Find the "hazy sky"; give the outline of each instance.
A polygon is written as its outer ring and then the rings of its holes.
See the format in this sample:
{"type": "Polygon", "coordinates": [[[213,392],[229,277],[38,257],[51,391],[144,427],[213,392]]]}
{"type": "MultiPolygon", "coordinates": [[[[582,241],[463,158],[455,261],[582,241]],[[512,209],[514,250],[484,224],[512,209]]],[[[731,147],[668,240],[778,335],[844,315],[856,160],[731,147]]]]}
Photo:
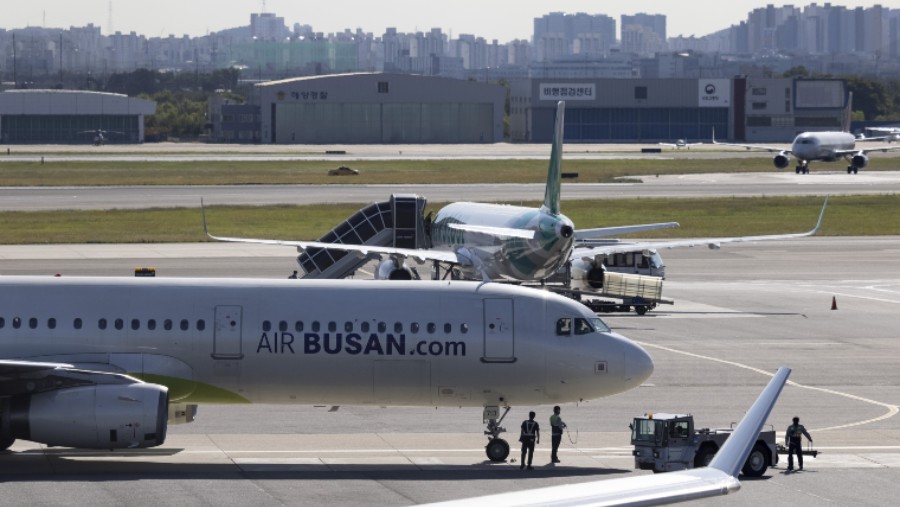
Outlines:
{"type": "MultiPolygon", "coordinates": [[[[401,32],[426,31],[436,26],[453,35],[465,33],[505,42],[515,39],[529,39],[533,31],[533,18],[552,12],[607,14],[619,22],[620,15],[641,12],[667,15],[668,35],[705,35],[744,20],[750,10],[771,3],[779,6],[784,4],[765,0],[594,0],[447,0],[443,1],[425,0],[325,0],[313,1],[291,0],[134,0],[26,0],[21,3],[14,0],[1,0],[0,28],[6,29],[39,26],[65,28],[93,23],[100,26],[104,35],[109,34],[109,7],[112,3],[112,29],[126,33],[133,31],[149,37],[187,34],[193,36],[249,24],[250,13],[264,10],[282,16],[289,28],[295,23],[312,25],[315,30],[326,33],[359,28],[380,36],[386,27],[395,27],[401,32]]],[[[830,2],[834,5],[869,7],[877,3],[889,8],[896,0],[867,1],[845,0],[830,2]]],[[[792,2],[794,6],[809,5],[810,1],[792,2]]]]}

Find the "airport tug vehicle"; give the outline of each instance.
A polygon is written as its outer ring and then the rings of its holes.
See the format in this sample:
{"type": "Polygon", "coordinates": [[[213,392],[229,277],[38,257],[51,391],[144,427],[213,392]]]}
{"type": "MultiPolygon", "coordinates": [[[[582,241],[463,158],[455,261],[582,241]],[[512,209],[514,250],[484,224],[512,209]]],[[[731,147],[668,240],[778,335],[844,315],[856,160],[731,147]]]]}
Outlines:
{"type": "MultiPolygon", "coordinates": [[[[631,442],[634,447],[635,468],[657,472],[667,472],[707,466],[713,457],[733,431],[734,427],[721,429],[695,429],[693,415],[658,413],[635,418],[630,426],[632,431],[631,442]]],[[[743,475],[750,477],[763,476],[767,468],[778,464],[778,452],[774,427],[761,432],[742,469],[743,475]]]]}

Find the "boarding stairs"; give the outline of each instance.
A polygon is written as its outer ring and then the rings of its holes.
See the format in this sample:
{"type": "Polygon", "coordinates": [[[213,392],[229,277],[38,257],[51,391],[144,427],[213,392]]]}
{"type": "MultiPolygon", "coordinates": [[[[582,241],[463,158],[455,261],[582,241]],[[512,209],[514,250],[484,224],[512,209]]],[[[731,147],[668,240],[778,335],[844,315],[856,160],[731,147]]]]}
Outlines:
{"type": "MultiPolygon", "coordinates": [[[[428,241],[423,214],[426,203],[426,198],[413,194],[392,194],[389,201],[374,203],[360,210],[320,238],[317,242],[326,243],[383,246],[414,249],[428,247],[428,241]]],[[[298,263],[304,272],[303,278],[329,279],[344,278],[352,274],[358,269],[378,255],[362,256],[340,250],[321,248],[308,248],[297,257],[298,263]]]]}

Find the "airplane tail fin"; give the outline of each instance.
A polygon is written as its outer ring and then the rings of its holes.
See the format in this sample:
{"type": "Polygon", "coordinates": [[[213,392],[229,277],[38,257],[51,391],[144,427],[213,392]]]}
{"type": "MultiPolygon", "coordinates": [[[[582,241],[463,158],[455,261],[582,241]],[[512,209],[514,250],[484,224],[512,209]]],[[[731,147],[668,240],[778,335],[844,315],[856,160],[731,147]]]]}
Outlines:
{"type": "Polygon", "coordinates": [[[565,101],[559,101],[557,107],[551,154],[548,171],[543,208],[549,213],[556,215],[560,213],[561,174],[561,164],[563,144],[565,101]]]}
{"type": "Polygon", "coordinates": [[[851,128],[852,116],[853,92],[851,90],[848,94],[848,100],[843,120],[842,131],[845,132],[850,132],[851,128]]]}
{"type": "Polygon", "coordinates": [[[749,455],[755,442],[759,437],[760,432],[781,392],[791,372],[790,368],[783,367],[778,370],[769,383],[748,411],[710,463],[709,467],[719,470],[732,476],[737,477],[749,455]]]}

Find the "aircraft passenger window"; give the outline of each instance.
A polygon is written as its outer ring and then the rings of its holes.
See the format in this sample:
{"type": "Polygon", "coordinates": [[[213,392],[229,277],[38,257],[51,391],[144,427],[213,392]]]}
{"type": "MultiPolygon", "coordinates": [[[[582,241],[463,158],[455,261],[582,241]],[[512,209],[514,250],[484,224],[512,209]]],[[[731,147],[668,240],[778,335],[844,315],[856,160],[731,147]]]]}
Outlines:
{"type": "Polygon", "coordinates": [[[588,334],[593,332],[593,329],[590,324],[586,319],[582,318],[577,318],[575,321],[575,335],[581,335],[588,334]]]}
{"type": "Polygon", "coordinates": [[[21,326],[21,319],[18,317],[14,317],[12,323],[14,329],[19,329],[21,326]]]}
{"type": "Polygon", "coordinates": [[[431,334],[435,333],[436,329],[436,325],[433,323],[428,323],[427,326],[427,330],[429,334],[431,334]]]}
{"type": "Polygon", "coordinates": [[[1,317],[0,318],[0,328],[1,330],[4,326],[5,328],[5,319],[1,317]]]}
{"type": "Polygon", "coordinates": [[[124,327],[124,323],[123,319],[119,318],[114,320],[114,325],[117,330],[122,330],[124,327]]]}
{"type": "Polygon", "coordinates": [[[271,322],[267,320],[264,320],[262,324],[262,328],[264,332],[268,332],[271,331],[271,322]]]}
{"type": "MultiPolygon", "coordinates": [[[[196,329],[199,331],[204,331],[205,329],[205,320],[199,319],[196,323],[196,329]]],[[[287,327],[285,322],[285,328],[287,327]]]]}
{"type": "Polygon", "coordinates": [[[98,322],[98,328],[102,330],[105,330],[107,327],[107,321],[105,318],[101,318],[98,322]]]}
{"type": "Polygon", "coordinates": [[[451,333],[452,331],[452,325],[449,323],[445,323],[444,326],[444,333],[447,334],[451,333]]]}
{"type": "Polygon", "coordinates": [[[183,331],[187,331],[189,328],[189,323],[187,319],[182,319],[180,322],[180,329],[183,331]]]}
{"type": "Polygon", "coordinates": [[[296,321],[294,327],[296,332],[302,332],[304,328],[304,325],[302,321],[296,321]]]}
{"type": "Polygon", "coordinates": [[[288,325],[287,321],[280,321],[279,324],[279,331],[283,332],[287,331],[288,327],[288,325]]]}
{"type": "Polygon", "coordinates": [[[382,322],[378,322],[377,329],[379,333],[383,333],[386,332],[386,323],[382,322]]]}
{"type": "Polygon", "coordinates": [[[47,324],[49,329],[55,329],[56,325],[56,319],[54,318],[49,318],[47,324]]]}
{"type": "Polygon", "coordinates": [[[467,333],[469,329],[468,324],[464,323],[463,323],[461,324],[460,325],[460,332],[464,334],[466,334],[467,333]]]}
{"type": "Polygon", "coordinates": [[[337,328],[336,322],[332,321],[328,323],[328,328],[329,332],[335,332],[337,328]]]}
{"type": "Polygon", "coordinates": [[[155,319],[149,319],[147,323],[147,328],[152,331],[155,330],[156,326],[156,322],[155,319]]]}
{"type": "Polygon", "coordinates": [[[75,318],[73,324],[74,328],[79,330],[82,329],[83,323],[82,319],[80,318],[75,318]]]}
{"type": "Polygon", "coordinates": [[[352,322],[348,321],[349,322],[345,322],[344,328],[345,332],[349,333],[353,331],[353,327],[354,327],[352,322]]]}
{"type": "Polygon", "coordinates": [[[394,327],[394,332],[397,333],[402,333],[403,329],[403,327],[402,323],[398,322],[395,322],[394,327]]]}
{"type": "Polygon", "coordinates": [[[131,324],[131,329],[134,330],[138,330],[140,327],[140,323],[139,319],[132,319],[131,324]]]}
{"type": "Polygon", "coordinates": [[[165,319],[164,322],[164,330],[169,331],[172,329],[173,325],[173,323],[171,319],[165,319]]]}
{"type": "Polygon", "coordinates": [[[29,328],[32,329],[37,329],[38,319],[33,317],[29,319],[29,328]]]}
{"type": "Polygon", "coordinates": [[[370,328],[370,326],[369,322],[365,321],[361,323],[361,331],[364,333],[368,333],[370,328]]]}
{"type": "Polygon", "coordinates": [[[420,329],[419,323],[415,322],[412,322],[410,325],[410,331],[413,333],[418,333],[420,329]]]}
{"type": "Polygon", "coordinates": [[[319,331],[321,326],[320,325],[319,321],[313,321],[311,327],[311,328],[313,332],[317,332],[319,331]]]}

